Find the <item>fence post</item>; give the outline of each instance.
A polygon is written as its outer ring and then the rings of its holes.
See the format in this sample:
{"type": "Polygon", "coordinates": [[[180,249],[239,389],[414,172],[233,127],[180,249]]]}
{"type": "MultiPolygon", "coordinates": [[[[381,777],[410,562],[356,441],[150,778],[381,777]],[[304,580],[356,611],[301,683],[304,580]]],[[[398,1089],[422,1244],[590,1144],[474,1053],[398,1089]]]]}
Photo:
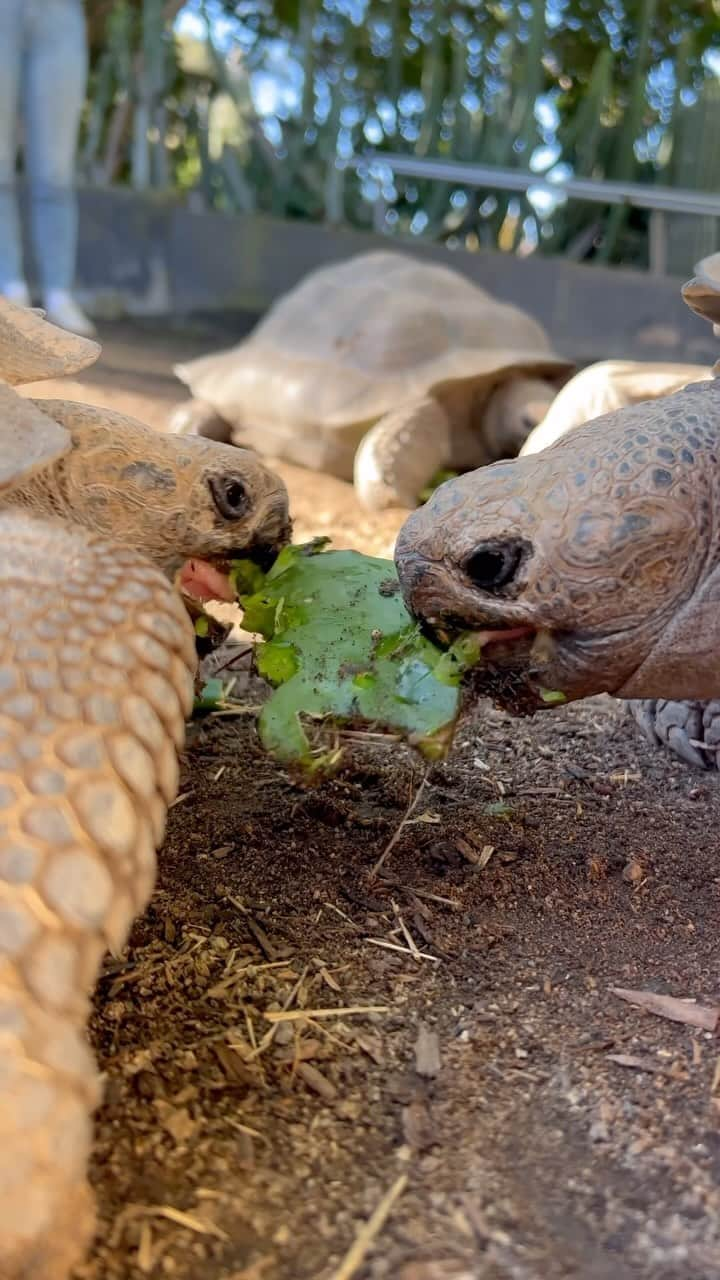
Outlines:
{"type": "Polygon", "coordinates": [[[650,210],[649,229],[649,259],[650,273],[655,276],[665,276],[667,266],[667,219],[665,211],[655,210],[650,210]]]}
{"type": "Polygon", "coordinates": [[[373,214],[373,229],[376,234],[387,234],[387,229],[386,217],[388,209],[388,204],[382,193],[379,193],[372,206],[373,214]]]}

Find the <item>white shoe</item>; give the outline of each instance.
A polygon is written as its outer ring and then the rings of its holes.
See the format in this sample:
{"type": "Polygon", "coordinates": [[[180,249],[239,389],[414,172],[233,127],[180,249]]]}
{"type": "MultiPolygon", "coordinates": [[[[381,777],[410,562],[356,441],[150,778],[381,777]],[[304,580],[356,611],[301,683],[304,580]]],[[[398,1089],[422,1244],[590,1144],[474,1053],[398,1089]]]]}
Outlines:
{"type": "Polygon", "coordinates": [[[21,280],[16,281],[8,281],[0,287],[0,294],[8,301],[18,306],[25,308],[31,308],[31,297],[27,284],[21,280]]]}
{"type": "Polygon", "coordinates": [[[93,337],[96,332],[96,327],[67,290],[48,290],[44,299],[47,320],[63,328],[80,336],[93,337]]]}

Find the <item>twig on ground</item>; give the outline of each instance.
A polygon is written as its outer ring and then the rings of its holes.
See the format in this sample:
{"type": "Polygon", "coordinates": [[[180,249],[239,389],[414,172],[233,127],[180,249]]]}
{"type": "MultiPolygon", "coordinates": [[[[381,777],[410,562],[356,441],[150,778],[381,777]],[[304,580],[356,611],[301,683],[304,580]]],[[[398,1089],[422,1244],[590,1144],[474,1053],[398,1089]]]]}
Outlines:
{"type": "Polygon", "coordinates": [[[338,1268],[334,1273],[330,1280],[352,1280],[363,1263],[373,1243],[385,1224],[395,1204],[404,1191],[408,1181],[407,1174],[402,1174],[385,1194],[371,1216],[360,1229],[353,1244],[338,1268]]]}
{"type": "Polygon", "coordinates": [[[389,942],[383,939],[367,938],[364,940],[370,945],[407,955],[417,960],[422,959],[429,960],[435,963],[441,963],[441,958],[437,956],[417,950],[413,951],[408,947],[389,942]]]}
{"type": "Polygon", "coordinates": [[[376,862],[370,872],[370,880],[374,879],[394,847],[415,810],[423,793],[429,774],[429,768],[424,774],[415,795],[411,800],[401,821],[376,862]]]}
{"type": "Polygon", "coordinates": [[[307,1019],[316,1019],[330,1017],[340,1017],[373,1013],[385,1013],[390,1011],[390,1006],[362,1006],[358,1005],[345,1007],[331,1008],[286,1010],[279,1011],[269,1010],[264,1013],[264,1018],[274,1024],[307,1019]]]}

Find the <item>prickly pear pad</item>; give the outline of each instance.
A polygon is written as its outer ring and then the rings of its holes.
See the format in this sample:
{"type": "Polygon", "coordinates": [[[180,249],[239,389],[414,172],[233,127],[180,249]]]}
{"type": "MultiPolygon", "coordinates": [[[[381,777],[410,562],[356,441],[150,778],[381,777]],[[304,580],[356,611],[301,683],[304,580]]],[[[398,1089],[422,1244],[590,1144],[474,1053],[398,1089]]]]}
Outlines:
{"type": "Polygon", "coordinates": [[[337,752],[316,753],[312,749],[300,716],[331,720],[338,724],[369,724],[403,734],[427,759],[442,759],[449,749],[459,710],[459,686],[463,672],[480,659],[480,650],[464,641],[445,653],[424,636],[404,606],[393,562],[352,551],[325,551],[328,539],[317,539],[308,544],[286,547],[260,583],[257,568],[242,560],[233,564],[233,576],[244,613],[243,629],[265,637],[255,652],[256,669],[275,689],[261,711],[257,728],[263,745],[277,760],[315,774],[337,763],[337,752]]]}

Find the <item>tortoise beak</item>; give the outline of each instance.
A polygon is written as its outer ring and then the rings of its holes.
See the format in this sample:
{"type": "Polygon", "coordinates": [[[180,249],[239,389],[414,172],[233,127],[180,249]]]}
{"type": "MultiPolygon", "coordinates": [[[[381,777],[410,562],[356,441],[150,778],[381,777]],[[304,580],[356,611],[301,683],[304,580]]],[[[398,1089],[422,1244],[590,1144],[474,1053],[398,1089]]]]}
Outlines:
{"type": "Polygon", "coordinates": [[[292,540],[292,522],[289,514],[287,493],[284,488],[280,491],[276,492],[267,504],[261,518],[257,523],[249,541],[231,555],[231,559],[249,559],[266,573],[271,568],[281,550],[292,540]]]}
{"type": "Polygon", "coordinates": [[[281,550],[292,541],[293,526],[289,513],[286,495],[284,491],[279,500],[274,504],[271,517],[263,523],[262,528],[245,551],[240,553],[248,558],[265,572],[269,571],[281,550]]]}
{"type": "Polygon", "coordinates": [[[275,562],[282,547],[288,543],[290,539],[288,535],[276,544],[262,543],[257,544],[238,554],[237,558],[243,558],[248,559],[266,573],[270,570],[275,562]]]}

